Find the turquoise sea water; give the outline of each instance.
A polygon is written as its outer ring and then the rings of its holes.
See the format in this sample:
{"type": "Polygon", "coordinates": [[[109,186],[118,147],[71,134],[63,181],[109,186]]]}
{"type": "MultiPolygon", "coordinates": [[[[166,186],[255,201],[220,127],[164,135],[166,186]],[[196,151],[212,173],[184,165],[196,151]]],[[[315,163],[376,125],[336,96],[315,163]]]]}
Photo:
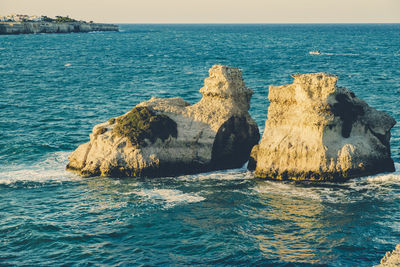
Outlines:
{"type": "Polygon", "coordinates": [[[392,153],[397,172],[356,179],[342,184],[278,182],[257,179],[244,168],[196,175],[152,179],[130,178],[126,179],[96,178],[85,179],[64,170],[69,153],[86,140],[93,126],[110,118],[127,112],[136,104],[153,96],[164,97],[181,96],[193,104],[201,98],[199,91],[213,63],[241,67],[246,84],[254,90],[250,111],[263,132],[268,104],[268,86],[291,83],[290,73],[329,72],[339,75],[339,86],[345,86],[379,110],[385,111],[400,122],[400,25],[382,25],[121,25],[121,33],[52,34],[0,36],[0,265],[75,265],[79,266],[96,265],[247,265],[298,266],[320,265],[335,266],[372,266],[400,241],[400,124],[392,128],[392,153]],[[308,55],[310,50],[321,50],[322,56],[308,55]]]}

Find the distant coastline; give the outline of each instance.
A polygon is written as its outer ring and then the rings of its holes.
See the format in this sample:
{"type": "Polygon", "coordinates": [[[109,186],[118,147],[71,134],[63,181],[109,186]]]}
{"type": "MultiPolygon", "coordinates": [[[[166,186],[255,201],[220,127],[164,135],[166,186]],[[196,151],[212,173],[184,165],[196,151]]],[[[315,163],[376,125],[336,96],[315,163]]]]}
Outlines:
{"type": "Polygon", "coordinates": [[[85,32],[104,31],[119,31],[118,25],[110,24],[88,22],[84,21],[80,21],[66,17],[58,16],[54,19],[44,16],[39,17],[35,16],[19,15],[12,15],[3,17],[0,22],[0,35],[9,34],[25,34],[48,33],[63,33],[80,32],[87,33],[85,32]]]}
{"type": "Polygon", "coordinates": [[[82,32],[105,31],[119,31],[119,27],[117,25],[109,24],[92,23],[72,22],[61,23],[45,22],[0,22],[0,34],[24,34],[47,33],[61,33],[82,32]]]}

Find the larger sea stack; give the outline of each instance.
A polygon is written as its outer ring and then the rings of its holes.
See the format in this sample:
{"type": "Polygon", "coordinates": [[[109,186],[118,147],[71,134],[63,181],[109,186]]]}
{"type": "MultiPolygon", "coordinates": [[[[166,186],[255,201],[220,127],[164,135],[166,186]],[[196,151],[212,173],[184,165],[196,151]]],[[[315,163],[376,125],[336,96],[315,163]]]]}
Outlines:
{"type": "Polygon", "coordinates": [[[270,105],[268,109],[268,118],[265,125],[265,130],[261,142],[252,151],[252,158],[249,163],[249,168],[255,168],[255,174],[259,177],[277,179],[340,181],[355,177],[394,171],[394,166],[390,151],[390,130],[396,123],[392,117],[369,106],[352,92],[345,88],[337,87],[337,76],[327,73],[295,74],[293,84],[281,86],[270,86],[269,95],[270,105]]]}
{"type": "Polygon", "coordinates": [[[248,112],[252,90],[245,86],[239,69],[215,64],[209,71],[210,76],[205,79],[205,86],[199,90],[204,95],[198,103],[191,105],[179,97],[163,99],[154,97],[147,101],[139,104],[126,114],[95,126],[90,136],[90,142],[80,145],[69,157],[68,170],[76,171],[85,176],[112,176],[116,177],[131,176],[138,176],[155,177],[204,172],[206,171],[241,167],[248,160],[251,149],[259,140],[259,131],[257,125],[248,112]]]}

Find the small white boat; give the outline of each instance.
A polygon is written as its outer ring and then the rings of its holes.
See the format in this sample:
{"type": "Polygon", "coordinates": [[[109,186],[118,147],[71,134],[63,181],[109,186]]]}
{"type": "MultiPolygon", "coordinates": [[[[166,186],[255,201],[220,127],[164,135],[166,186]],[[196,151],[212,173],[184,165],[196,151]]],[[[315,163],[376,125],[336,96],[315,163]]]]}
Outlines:
{"type": "Polygon", "coordinates": [[[309,54],[312,55],[321,55],[321,52],[317,50],[313,51],[310,51],[309,54]]]}

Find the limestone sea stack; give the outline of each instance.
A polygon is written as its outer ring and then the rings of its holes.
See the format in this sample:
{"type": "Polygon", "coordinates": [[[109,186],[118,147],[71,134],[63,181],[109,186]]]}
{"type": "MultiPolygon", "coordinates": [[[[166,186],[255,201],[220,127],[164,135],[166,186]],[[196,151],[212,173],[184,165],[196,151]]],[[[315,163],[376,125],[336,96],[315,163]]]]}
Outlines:
{"type": "Polygon", "coordinates": [[[242,79],[242,75],[239,69],[215,64],[209,71],[209,77],[205,79],[205,85],[200,90],[202,98],[198,103],[191,105],[179,97],[162,99],[154,97],[147,101],[139,104],[126,114],[109,120],[94,127],[89,142],[81,145],[69,156],[68,170],[76,171],[84,176],[112,176],[116,177],[131,176],[157,177],[204,172],[215,170],[241,167],[248,159],[251,149],[259,140],[259,131],[257,125],[248,112],[252,90],[246,87],[242,79]]]}
{"type": "Polygon", "coordinates": [[[369,106],[351,91],[345,88],[337,87],[337,76],[327,73],[293,74],[294,84],[279,86],[270,86],[268,96],[270,103],[268,110],[268,118],[265,125],[265,130],[260,144],[253,148],[249,165],[250,170],[255,168],[255,175],[259,177],[277,179],[341,181],[354,177],[394,171],[394,164],[391,158],[390,145],[390,130],[396,123],[392,117],[369,106]]]}

